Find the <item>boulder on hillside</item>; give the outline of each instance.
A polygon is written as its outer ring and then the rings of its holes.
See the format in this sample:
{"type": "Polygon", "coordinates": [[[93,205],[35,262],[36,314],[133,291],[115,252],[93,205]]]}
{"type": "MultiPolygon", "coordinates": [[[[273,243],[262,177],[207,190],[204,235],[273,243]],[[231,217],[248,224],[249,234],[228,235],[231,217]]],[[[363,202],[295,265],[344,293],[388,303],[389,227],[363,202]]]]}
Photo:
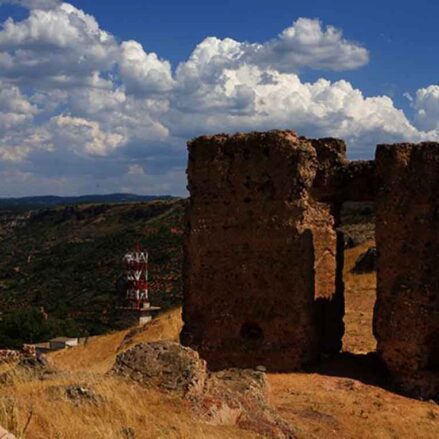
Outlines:
{"type": "Polygon", "coordinates": [[[357,274],[370,273],[376,271],[377,267],[377,251],[375,247],[371,247],[365,252],[360,255],[356,261],[354,266],[352,272],[357,274]]]}
{"type": "Polygon", "coordinates": [[[235,425],[240,428],[254,432],[263,437],[272,437],[282,439],[291,439],[296,437],[294,430],[267,401],[269,388],[265,373],[249,369],[228,369],[210,373],[206,383],[203,397],[198,399],[198,414],[207,422],[214,425],[235,425]]]}
{"type": "Polygon", "coordinates": [[[128,350],[118,355],[111,372],[124,377],[132,379],[149,388],[155,388],[190,400],[195,414],[207,423],[217,425],[234,425],[247,430],[252,431],[265,437],[273,437],[285,439],[295,437],[294,431],[269,404],[267,400],[268,386],[264,372],[247,369],[230,369],[214,372],[208,372],[205,361],[199,358],[198,353],[177,343],[164,341],[139,344],[128,350]]]}
{"type": "Polygon", "coordinates": [[[177,343],[160,341],[156,342],[139,344],[118,355],[111,371],[115,374],[130,378],[148,387],[154,387],[163,390],[173,392],[181,396],[189,398],[202,393],[207,374],[206,362],[199,357],[198,353],[177,343]]]}

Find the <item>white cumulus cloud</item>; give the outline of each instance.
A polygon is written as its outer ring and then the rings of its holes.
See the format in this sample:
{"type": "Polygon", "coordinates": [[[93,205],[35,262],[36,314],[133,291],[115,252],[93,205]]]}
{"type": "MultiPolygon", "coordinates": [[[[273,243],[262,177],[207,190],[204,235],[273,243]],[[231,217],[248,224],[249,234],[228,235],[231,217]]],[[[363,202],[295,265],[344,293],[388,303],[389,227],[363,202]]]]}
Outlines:
{"type": "Polygon", "coordinates": [[[278,37],[264,44],[259,44],[250,45],[247,49],[245,58],[250,62],[263,67],[270,67],[282,72],[291,72],[306,68],[337,70],[346,70],[358,68],[368,63],[369,59],[369,51],[357,43],[347,40],[343,36],[342,31],[332,26],[323,29],[320,21],[315,19],[300,18],[290,27],[285,29],[278,37]]]}
{"type": "Polygon", "coordinates": [[[46,10],[35,9],[30,11],[29,17],[24,20],[17,22],[11,19],[6,20],[0,31],[0,67],[1,75],[17,83],[29,84],[35,82],[41,87],[45,86],[52,87],[56,85],[64,86],[73,85],[86,85],[96,76],[96,72],[109,70],[115,64],[118,53],[118,46],[114,37],[100,28],[96,20],[91,16],[69,4],[64,3],[56,9],[46,10]]]}
{"type": "Polygon", "coordinates": [[[416,112],[415,116],[415,120],[420,129],[428,131],[429,130],[434,130],[439,131],[439,85],[432,85],[428,87],[419,89],[416,93],[416,95],[412,105],[416,112]]]}
{"type": "Polygon", "coordinates": [[[61,0],[0,0],[0,5],[5,3],[21,6],[28,9],[40,9],[44,10],[53,9],[57,7],[61,4],[61,0]]]}
{"type": "Polygon", "coordinates": [[[141,44],[135,41],[127,41],[122,43],[119,64],[119,68],[122,80],[126,86],[129,93],[142,95],[168,91],[172,89],[173,85],[173,81],[170,62],[159,59],[155,53],[146,53],[141,44]]]}
{"type": "Polygon", "coordinates": [[[74,149],[80,152],[84,152],[93,156],[104,156],[116,149],[126,141],[122,135],[117,133],[106,132],[102,130],[98,122],[75,117],[61,115],[53,118],[51,122],[52,128],[52,134],[55,138],[58,144],[65,144],[74,149]]]}

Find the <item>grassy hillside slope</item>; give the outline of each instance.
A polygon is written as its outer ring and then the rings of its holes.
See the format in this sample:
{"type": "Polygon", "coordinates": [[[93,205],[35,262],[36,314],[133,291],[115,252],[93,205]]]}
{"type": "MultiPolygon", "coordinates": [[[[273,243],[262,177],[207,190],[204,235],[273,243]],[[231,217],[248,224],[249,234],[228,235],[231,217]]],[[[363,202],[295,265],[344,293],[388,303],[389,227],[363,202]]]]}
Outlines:
{"type": "Polygon", "coordinates": [[[166,309],[181,303],[181,228],[184,200],[164,200],[145,203],[83,205],[43,209],[17,218],[9,212],[0,223],[0,309],[3,313],[3,320],[0,324],[0,346],[14,346],[26,342],[36,342],[57,335],[90,335],[103,333],[114,328],[113,317],[115,303],[119,297],[116,291],[116,282],[122,271],[122,256],[138,241],[150,252],[150,286],[152,303],[166,309]],[[49,318],[45,320],[39,307],[43,307],[49,318]]]}

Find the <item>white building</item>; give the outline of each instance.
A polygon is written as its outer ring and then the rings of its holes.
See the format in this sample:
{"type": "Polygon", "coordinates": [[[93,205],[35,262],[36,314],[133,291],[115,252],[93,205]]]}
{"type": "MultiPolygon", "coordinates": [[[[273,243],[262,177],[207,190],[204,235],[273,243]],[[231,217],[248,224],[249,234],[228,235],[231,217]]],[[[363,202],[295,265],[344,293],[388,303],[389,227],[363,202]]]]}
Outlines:
{"type": "Polygon", "coordinates": [[[78,346],[79,342],[78,338],[60,337],[56,337],[58,338],[51,339],[49,342],[51,351],[52,350],[59,350],[73,347],[78,346]]]}

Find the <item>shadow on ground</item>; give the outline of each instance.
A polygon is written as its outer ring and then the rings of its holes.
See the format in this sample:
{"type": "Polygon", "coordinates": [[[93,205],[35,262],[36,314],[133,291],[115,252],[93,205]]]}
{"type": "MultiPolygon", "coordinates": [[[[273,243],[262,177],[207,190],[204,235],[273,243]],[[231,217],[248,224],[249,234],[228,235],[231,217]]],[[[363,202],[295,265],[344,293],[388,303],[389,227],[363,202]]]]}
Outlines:
{"type": "Polygon", "coordinates": [[[391,391],[390,378],[387,369],[380,359],[378,355],[374,352],[366,354],[356,354],[344,352],[327,359],[322,360],[315,364],[310,365],[304,369],[305,372],[314,373],[330,376],[354,379],[366,384],[378,386],[391,391]]]}

